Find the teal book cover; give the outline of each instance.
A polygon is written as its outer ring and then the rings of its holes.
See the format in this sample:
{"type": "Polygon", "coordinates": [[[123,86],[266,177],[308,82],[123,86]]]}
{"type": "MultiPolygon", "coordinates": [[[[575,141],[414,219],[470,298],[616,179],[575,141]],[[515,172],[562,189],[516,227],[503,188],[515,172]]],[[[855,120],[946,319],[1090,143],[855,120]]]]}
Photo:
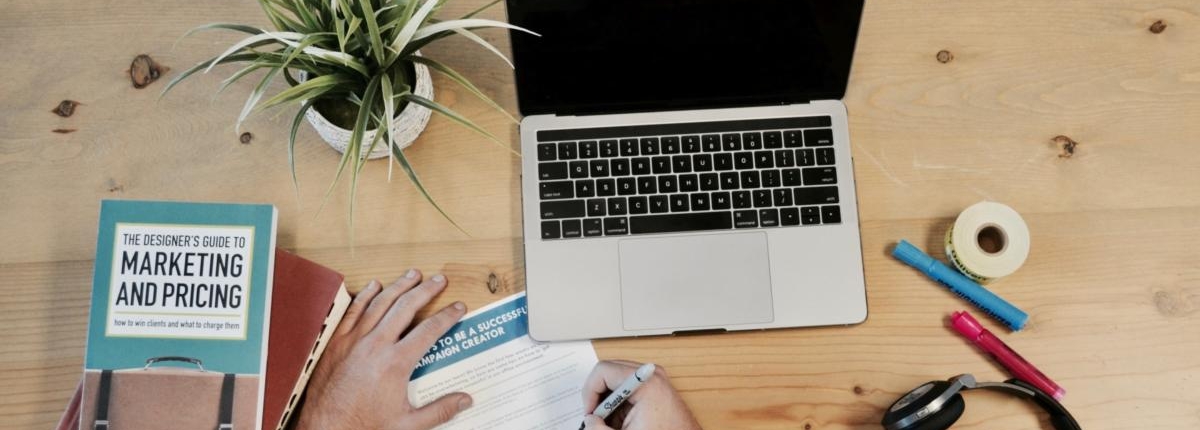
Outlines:
{"type": "Polygon", "coordinates": [[[260,428],[266,362],[277,211],[272,205],[106,200],[101,204],[85,363],[84,393],[81,408],[81,428],[172,428],[177,429],[260,428]]]}

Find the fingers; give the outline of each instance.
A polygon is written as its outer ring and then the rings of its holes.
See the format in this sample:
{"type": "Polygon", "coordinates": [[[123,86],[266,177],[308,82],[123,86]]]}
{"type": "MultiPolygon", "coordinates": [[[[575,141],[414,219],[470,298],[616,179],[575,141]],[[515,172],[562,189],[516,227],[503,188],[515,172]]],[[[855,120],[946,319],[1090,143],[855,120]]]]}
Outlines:
{"type": "Polygon", "coordinates": [[[381,291],[371,302],[360,318],[355,330],[360,336],[364,336],[376,327],[396,301],[400,297],[419,283],[421,278],[420,272],[414,269],[410,269],[400,278],[391,285],[381,291]]]}
{"type": "Polygon", "coordinates": [[[589,414],[585,416],[580,430],[614,430],[608,426],[605,422],[596,415],[589,414]]]}
{"type": "Polygon", "coordinates": [[[637,370],[637,366],[613,361],[600,361],[593,369],[586,379],[582,389],[583,403],[585,412],[590,412],[594,410],[601,400],[601,396],[618,387],[625,380],[637,370]]]}
{"type": "Polygon", "coordinates": [[[418,409],[410,416],[411,422],[405,422],[404,425],[410,425],[414,428],[432,428],[449,421],[459,413],[471,407],[473,401],[471,397],[464,393],[452,393],[439,398],[428,404],[418,409]]]}
{"type": "MultiPolygon", "coordinates": [[[[373,334],[377,334],[380,338],[395,343],[399,338],[401,333],[410,326],[417,311],[430,303],[435,296],[445,289],[447,282],[443,275],[438,274],[404,293],[396,300],[376,328],[373,334]]],[[[437,332],[434,336],[442,334],[437,332]]]]}
{"type": "Polygon", "coordinates": [[[444,334],[456,323],[460,320],[466,312],[466,306],[461,302],[456,302],[442,309],[419,324],[398,343],[397,347],[401,349],[401,355],[404,359],[414,363],[444,334]]]}
{"type": "Polygon", "coordinates": [[[352,330],[368,305],[379,292],[381,285],[377,280],[372,280],[356,295],[347,310],[343,318],[335,331],[335,335],[344,335],[352,330]]]}

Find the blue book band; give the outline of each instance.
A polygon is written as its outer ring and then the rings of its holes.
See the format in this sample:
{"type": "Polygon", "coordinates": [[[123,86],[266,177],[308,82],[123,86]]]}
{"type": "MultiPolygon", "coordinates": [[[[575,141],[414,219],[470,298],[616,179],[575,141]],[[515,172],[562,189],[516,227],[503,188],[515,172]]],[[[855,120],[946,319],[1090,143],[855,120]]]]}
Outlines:
{"type": "Polygon", "coordinates": [[[894,257],[919,270],[931,278],[941,283],[957,294],[1009,327],[1012,331],[1020,331],[1028,321],[1028,314],[993,293],[960,273],[931,257],[905,240],[901,240],[896,246],[892,253],[894,257]]]}

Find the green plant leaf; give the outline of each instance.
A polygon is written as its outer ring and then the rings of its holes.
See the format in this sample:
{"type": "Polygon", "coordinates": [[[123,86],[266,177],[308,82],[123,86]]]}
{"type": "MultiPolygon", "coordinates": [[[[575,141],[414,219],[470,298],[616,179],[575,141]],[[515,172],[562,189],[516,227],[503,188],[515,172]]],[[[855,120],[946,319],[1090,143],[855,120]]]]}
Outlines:
{"type": "Polygon", "coordinates": [[[457,28],[452,30],[455,33],[482,46],[502,59],[511,69],[515,69],[515,66],[501,51],[478,35],[466,29],[457,28]]]}
{"type": "Polygon", "coordinates": [[[226,57],[219,60],[215,57],[206,61],[199,63],[191,68],[181,73],[170,81],[168,83],[160,93],[160,98],[183,80],[192,75],[212,65],[224,63],[250,61],[258,59],[260,55],[252,53],[245,53],[243,54],[237,54],[226,57]]]}
{"type": "Polygon", "coordinates": [[[499,21],[485,19],[471,18],[468,19],[450,20],[437,23],[422,27],[414,34],[413,38],[418,40],[444,31],[456,29],[489,28],[503,28],[525,32],[535,36],[541,35],[527,29],[499,21]]]}
{"type": "Polygon", "coordinates": [[[416,11],[400,30],[391,44],[390,47],[393,53],[387,61],[382,64],[384,68],[390,67],[395,60],[413,38],[424,22],[441,0],[426,0],[424,4],[416,11]]]}
{"type": "Polygon", "coordinates": [[[282,91],[258,106],[254,111],[259,111],[267,109],[283,103],[286,103],[303,99],[311,99],[339,85],[353,82],[353,80],[343,75],[324,75],[309,79],[297,85],[282,91]]]}
{"type": "Polygon", "coordinates": [[[222,59],[234,53],[251,45],[264,42],[271,43],[278,41],[286,40],[285,37],[295,39],[299,39],[304,36],[298,33],[282,32],[263,32],[263,33],[245,38],[233,45],[220,55],[217,56],[217,61],[210,65],[205,71],[205,74],[222,59]]]}
{"type": "MultiPolygon", "coordinates": [[[[343,152],[335,177],[327,190],[321,206],[323,208],[344,171],[350,156],[360,156],[361,141],[368,126],[368,120],[370,116],[370,110],[380,84],[381,77],[377,75],[370,80],[364,93],[361,105],[353,128],[347,150],[343,152]]],[[[357,171],[352,168],[353,181],[357,181],[357,171]]],[[[325,78],[330,76],[322,76],[306,82],[311,82],[318,79],[325,78]]],[[[353,195],[351,196],[351,213],[354,203],[353,195]]]]}
{"type": "Polygon", "coordinates": [[[520,123],[517,119],[511,115],[502,107],[486,95],[466,78],[446,65],[426,57],[418,56],[413,55],[408,58],[417,63],[423,64],[434,70],[439,72],[453,80],[490,106],[504,115],[514,123],[520,123]]]}
{"type": "Polygon", "coordinates": [[[252,72],[263,67],[267,67],[268,63],[259,62],[257,61],[240,70],[224,80],[222,82],[220,86],[213,96],[214,98],[221,93],[229,86],[238,80],[252,72]]]}
{"type": "Polygon", "coordinates": [[[467,127],[488,138],[501,147],[506,149],[520,158],[520,153],[499,140],[497,137],[478,126],[468,119],[448,108],[431,100],[416,95],[411,93],[405,93],[402,98],[410,102],[426,107],[447,117],[467,127]]]}
{"type": "Polygon", "coordinates": [[[298,185],[298,177],[296,172],[295,157],[295,149],[297,132],[308,110],[312,108],[316,100],[311,99],[304,102],[294,118],[290,129],[288,149],[288,157],[293,184],[296,195],[297,203],[300,199],[298,185]]]}
{"type": "Polygon", "coordinates": [[[235,131],[240,134],[240,126],[248,116],[253,108],[261,99],[267,88],[277,75],[281,69],[277,68],[271,68],[264,76],[258,85],[254,89],[244,105],[242,110],[239,115],[235,127],[235,131]]]}
{"type": "Polygon", "coordinates": [[[384,45],[380,35],[379,24],[372,7],[371,0],[360,0],[360,4],[368,31],[371,50],[377,64],[383,64],[385,60],[385,54],[384,45]]]}
{"type": "Polygon", "coordinates": [[[252,26],[232,23],[213,23],[204,25],[192,28],[176,39],[171,49],[174,50],[179,42],[197,32],[218,29],[222,29],[236,31],[253,35],[261,33],[261,29],[252,26]]]}
{"type": "Polygon", "coordinates": [[[390,148],[396,161],[403,169],[413,185],[432,206],[449,222],[457,229],[461,232],[468,235],[471,235],[453,219],[433,198],[424,186],[401,149],[396,146],[391,146],[390,148]]]}
{"type": "MultiPolygon", "coordinates": [[[[381,79],[381,93],[384,110],[384,115],[386,127],[377,127],[377,135],[386,130],[388,137],[388,148],[395,146],[394,136],[391,130],[394,130],[395,103],[391,79],[381,79]]],[[[389,156],[388,181],[390,182],[392,178],[392,162],[394,158],[389,148],[389,156]]]]}

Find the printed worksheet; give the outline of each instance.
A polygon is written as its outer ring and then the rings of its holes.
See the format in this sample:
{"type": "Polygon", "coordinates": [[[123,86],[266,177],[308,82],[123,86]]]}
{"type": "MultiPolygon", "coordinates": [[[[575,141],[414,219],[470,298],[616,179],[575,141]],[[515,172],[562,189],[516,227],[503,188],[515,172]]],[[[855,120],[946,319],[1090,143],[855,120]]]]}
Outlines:
{"type": "Polygon", "coordinates": [[[437,429],[467,430],[472,429],[572,429],[577,429],[584,414],[581,402],[581,388],[586,377],[597,362],[594,349],[589,341],[544,343],[534,341],[528,335],[526,296],[522,292],[468,314],[437,341],[417,365],[410,382],[409,393],[414,405],[423,405],[445,394],[460,391],[470,394],[475,402],[472,407],[437,429]]]}

